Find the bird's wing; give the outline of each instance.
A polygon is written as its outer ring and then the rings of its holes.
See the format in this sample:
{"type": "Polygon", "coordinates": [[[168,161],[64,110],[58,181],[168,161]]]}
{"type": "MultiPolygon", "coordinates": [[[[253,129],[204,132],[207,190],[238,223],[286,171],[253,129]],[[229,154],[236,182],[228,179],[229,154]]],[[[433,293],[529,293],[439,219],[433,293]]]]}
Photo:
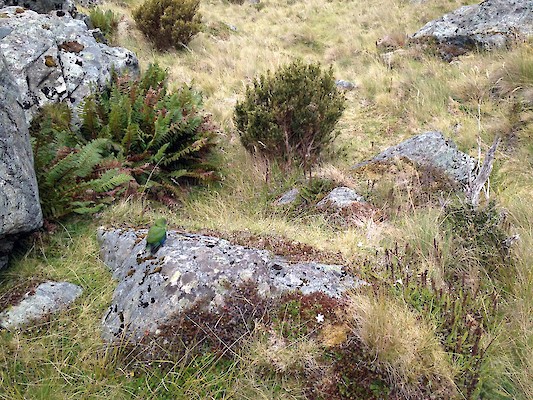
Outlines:
{"type": "Polygon", "coordinates": [[[164,227],[153,226],[148,232],[147,241],[148,244],[152,244],[161,242],[165,237],[166,233],[166,228],[164,227]]]}

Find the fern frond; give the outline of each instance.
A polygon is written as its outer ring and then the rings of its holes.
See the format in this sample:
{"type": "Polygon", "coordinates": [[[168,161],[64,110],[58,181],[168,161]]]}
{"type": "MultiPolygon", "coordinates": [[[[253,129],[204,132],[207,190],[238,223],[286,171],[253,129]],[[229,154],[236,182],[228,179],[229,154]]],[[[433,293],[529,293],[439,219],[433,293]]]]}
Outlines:
{"type": "Polygon", "coordinates": [[[104,193],[108,191],[112,190],[126,183],[130,182],[133,178],[129,175],[124,173],[120,173],[116,170],[110,170],[105,173],[99,178],[91,181],[91,186],[94,191],[98,193],[104,193]]]}
{"type": "Polygon", "coordinates": [[[102,210],[105,206],[105,204],[97,204],[94,202],[88,201],[84,201],[86,202],[75,202],[71,203],[72,207],[72,212],[79,214],[93,214],[102,210]]]}
{"type": "Polygon", "coordinates": [[[77,168],[77,162],[78,158],[76,153],[72,153],[67,156],[59,160],[49,171],[45,173],[45,181],[48,186],[52,187],[64,177],[77,168]]]}
{"type": "Polygon", "coordinates": [[[103,153],[109,142],[108,139],[100,138],[101,139],[96,139],[83,146],[77,154],[76,164],[77,168],[75,172],[75,176],[81,178],[85,178],[94,171],[95,166],[101,162],[103,158],[103,153]]]}
{"type": "Polygon", "coordinates": [[[202,138],[197,140],[189,146],[185,147],[179,151],[177,151],[168,156],[162,161],[161,165],[169,165],[175,162],[179,161],[184,157],[192,153],[200,151],[208,142],[208,138],[202,138]]]}
{"type": "Polygon", "coordinates": [[[160,147],[156,154],[151,157],[150,161],[157,164],[158,163],[166,156],[166,151],[170,144],[169,143],[165,143],[164,145],[160,147]]]}

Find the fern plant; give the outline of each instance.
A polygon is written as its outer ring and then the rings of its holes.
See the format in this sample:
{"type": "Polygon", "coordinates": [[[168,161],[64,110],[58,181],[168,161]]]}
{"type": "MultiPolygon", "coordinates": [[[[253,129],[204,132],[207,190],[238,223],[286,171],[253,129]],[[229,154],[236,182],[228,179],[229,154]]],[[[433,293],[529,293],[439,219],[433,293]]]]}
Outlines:
{"type": "Polygon", "coordinates": [[[216,132],[207,115],[201,113],[202,99],[200,94],[188,87],[183,87],[173,93],[167,91],[166,72],[156,65],[151,65],[139,79],[133,80],[126,76],[121,77],[115,76],[111,88],[106,91],[93,93],[84,103],[82,112],[83,120],[80,132],[84,140],[93,140],[97,138],[108,138],[112,143],[113,153],[131,172],[138,184],[149,188],[152,192],[160,190],[166,193],[175,195],[179,193],[179,184],[186,180],[209,181],[216,179],[215,166],[210,162],[215,143],[216,132]]]}
{"type": "Polygon", "coordinates": [[[137,192],[146,193],[171,205],[181,193],[181,183],[216,180],[215,167],[211,161],[215,142],[216,130],[206,115],[201,113],[202,96],[187,86],[173,93],[168,92],[166,84],[167,73],[156,65],[151,65],[139,79],[133,80],[126,76],[114,76],[111,86],[106,90],[92,93],[84,102],[80,109],[81,123],[79,128],[72,128],[70,111],[65,104],[57,104],[44,108],[41,115],[33,121],[31,128],[37,176],[43,211],[47,219],[58,219],[73,212],[81,214],[97,212],[122,193],[131,194],[137,192]]]}
{"type": "Polygon", "coordinates": [[[118,168],[107,169],[104,167],[106,159],[110,155],[111,143],[108,139],[101,138],[85,142],[70,129],[70,111],[65,104],[57,104],[46,107],[38,118],[33,121],[31,130],[36,172],[44,218],[56,220],[72,212],[82,214],[97,212],[113,199],[113,193],[124,189],[126,184],[132,179],[129,174],[120,172],[118,168]]]}

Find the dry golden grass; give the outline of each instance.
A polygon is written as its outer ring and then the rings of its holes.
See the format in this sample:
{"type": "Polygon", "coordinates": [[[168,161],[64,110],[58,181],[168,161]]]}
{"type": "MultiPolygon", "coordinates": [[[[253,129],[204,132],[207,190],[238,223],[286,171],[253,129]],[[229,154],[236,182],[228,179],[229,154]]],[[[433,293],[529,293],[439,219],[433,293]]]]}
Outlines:
{"type": "Polygon", "coordinates": [[[452,396],[455,391],[454,386],[454,369],[434,332],[433,327],[409,309],[407,305],[398,301],[381,296],[358,294],[352,294],[347,312],[349,321],[352,331],[370,351],[376,358],[377,362],[387,370],[391,382],[409,399],[415,393],[420,382],[426,380],[434,383],[433,392],[452,396]]]}

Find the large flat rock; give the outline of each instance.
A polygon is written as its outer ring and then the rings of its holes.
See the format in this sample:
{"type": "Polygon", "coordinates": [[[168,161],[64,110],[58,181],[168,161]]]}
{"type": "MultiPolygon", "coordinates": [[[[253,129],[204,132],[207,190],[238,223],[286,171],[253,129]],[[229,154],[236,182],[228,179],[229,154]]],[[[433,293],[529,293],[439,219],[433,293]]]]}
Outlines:
{"type": "Polygon", "coordinates": [[[158,327],[179,314],[201,304],[208,312],[221,312],[225,303],[225,296],[239,285],[252,283],[259,295],[265,298],[278,296],[291,291],[299,291],[303,294],[321,292],[331,297],[340,297],[346,289],[363,283],[348,275],[342,266],[310,262],[292,264],[268,251],[233,245],[223,239],[193,234],[186,234],[170,231],[165,245],[153,256],[146,249],[146,230],[120,229],[109,229],[100,228],[98,235],[103,260],[113,272],[113,276],[118,282],[110,307],[103,319],[103,337],[109,341],[126,338],[139,342],[145,335],[155,333],[158,327]]]}

